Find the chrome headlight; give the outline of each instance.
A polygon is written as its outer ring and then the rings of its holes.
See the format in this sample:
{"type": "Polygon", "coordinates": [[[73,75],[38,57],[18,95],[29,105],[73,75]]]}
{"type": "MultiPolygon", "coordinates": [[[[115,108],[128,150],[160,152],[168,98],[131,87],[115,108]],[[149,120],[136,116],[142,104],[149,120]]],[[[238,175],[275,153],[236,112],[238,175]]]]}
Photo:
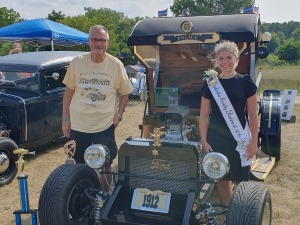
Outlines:
{"type": "Polygon", "coordinates": [[[203,158],[202,167],[205,174],[209,177],[215,180],[223,178],[229,171],[230,165],[228,160],[227,157],[222,154],[213,152],[209,153],[203,158]]]}
{"type": "Polygon", "coordinates": [[[106,165],[110,158],[109,150],[106,146],[99,144],[94,144],[96,145],[92,145],[87,148],[84,153],[84,159],[86,164],[90,167],[94,169],[98,169],[106,165]]]}

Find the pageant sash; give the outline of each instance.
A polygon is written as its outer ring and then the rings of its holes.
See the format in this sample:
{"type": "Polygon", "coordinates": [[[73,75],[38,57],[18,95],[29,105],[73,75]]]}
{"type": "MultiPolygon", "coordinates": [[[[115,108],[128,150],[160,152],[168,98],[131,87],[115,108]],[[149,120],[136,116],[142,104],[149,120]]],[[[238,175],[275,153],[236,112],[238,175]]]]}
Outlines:
{"type": "MultiPolygon", "coordinates": [[[[236,149],[239,153],[240,155],[241,163],[242,167],[249,166],[251,165],[252,161],[252,159],[247,160],[247,153],[246,155],[247,147],[251,140],[251,138],[249,128],[247,121],[246,122],[245,128],[244,130],[242,126],[230,101],[223,87],[218,79],[217,78],[215,85],[208,85],[209,88],[222,114],[230,131],[237,142],[237,146],[236,149]]],[[[206,81],[207,81],[208,84],[208,78],[206,81]]]]}

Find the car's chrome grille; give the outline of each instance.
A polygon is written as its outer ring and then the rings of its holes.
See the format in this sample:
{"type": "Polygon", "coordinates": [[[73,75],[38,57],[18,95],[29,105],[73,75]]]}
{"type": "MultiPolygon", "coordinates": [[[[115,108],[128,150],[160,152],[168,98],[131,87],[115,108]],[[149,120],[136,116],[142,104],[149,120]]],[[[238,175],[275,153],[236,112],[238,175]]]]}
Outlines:
{"type": "Polygon", "coordinates": [[[186,181],[169,181],[166,179],[189,179],[190,175],[190,169],[188,161],[178,160],[164,160],[148,158],[144,158],[130,157],[129,170],[130,174],[145,176],[150,176],[158,178],[166,178],[164,179],[148,179],[136,177],[130,177],[129,184],[131,188],[146,188],[153,191],[157,190],[161,190],[161,191],[179,194],[187,194],[189,191],[190,183],[186,181]]]}

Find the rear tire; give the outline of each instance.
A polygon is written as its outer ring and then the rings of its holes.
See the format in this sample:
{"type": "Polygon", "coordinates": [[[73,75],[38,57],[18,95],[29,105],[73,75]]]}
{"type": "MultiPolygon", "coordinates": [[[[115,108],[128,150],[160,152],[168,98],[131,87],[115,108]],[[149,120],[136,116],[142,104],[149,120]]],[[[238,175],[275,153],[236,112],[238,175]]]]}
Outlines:
{"type": "Polygon", "coordinates": [[[2,185],[9,184],[15,177],[17,175],[18,169],[16,165],[16,162],[19,158],[18,154],[14,154],[13,151],[17,149],[18,149],[18,147],[16,143],[11,139],[6,137],[0,137],[0,158],[1,156],[0,163],[1,161],[0,168],[0,186],[2,185]]]}
{"type": "Polygon", "coordinates": [[[261,150],[266,154],[275,157],[276,161],[280,161],[281,149],[281,117],[280,94],[280,90],[265,90],[263,95],[264,95],[263,101],[264,103],[260,111],[261,115],[260,128],[259,136],[260,134],[260,142],[261,150]],[[269,149],[268,146],[268,141],[269,143],[269,149]]]}
{"type": "Polygon", "coordinates": [[[85,197],[84,191],[87,187],[101,190],[100,189],[99,177],[94,170],[83,164],[64,164],[55,169],[50,175],[43,186],[40,196],[38,210],[39,208],[39,220],[41,225],[80,225],[87,224],[93,208],[91,200],[85,197]]]}
{"type": "Polygon", "coordinates": [[[248,181],[250,182],[241,182],[235,189],[232,197],[230,203],[227,214],[226,225],[271,225],[272,219],[272,209],[271,196],[269,191],[263,183],[248,181]]]}

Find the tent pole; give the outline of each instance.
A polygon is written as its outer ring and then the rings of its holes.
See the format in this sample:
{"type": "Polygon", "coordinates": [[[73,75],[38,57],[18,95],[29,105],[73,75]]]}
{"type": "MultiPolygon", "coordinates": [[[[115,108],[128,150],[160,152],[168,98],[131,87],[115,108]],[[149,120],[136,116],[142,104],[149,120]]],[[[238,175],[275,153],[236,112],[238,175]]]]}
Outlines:
{"type": "Polygon", "coordinates": [[[36,52],[38,52],[38,48],[39,42],[37,39],[36,44],[36,52]]]}
{"type": "Polygon", "coordinates": [[[53,39],[51,39],[51,46],[53,52],[54,50],[54,46],[53,39]]]}

